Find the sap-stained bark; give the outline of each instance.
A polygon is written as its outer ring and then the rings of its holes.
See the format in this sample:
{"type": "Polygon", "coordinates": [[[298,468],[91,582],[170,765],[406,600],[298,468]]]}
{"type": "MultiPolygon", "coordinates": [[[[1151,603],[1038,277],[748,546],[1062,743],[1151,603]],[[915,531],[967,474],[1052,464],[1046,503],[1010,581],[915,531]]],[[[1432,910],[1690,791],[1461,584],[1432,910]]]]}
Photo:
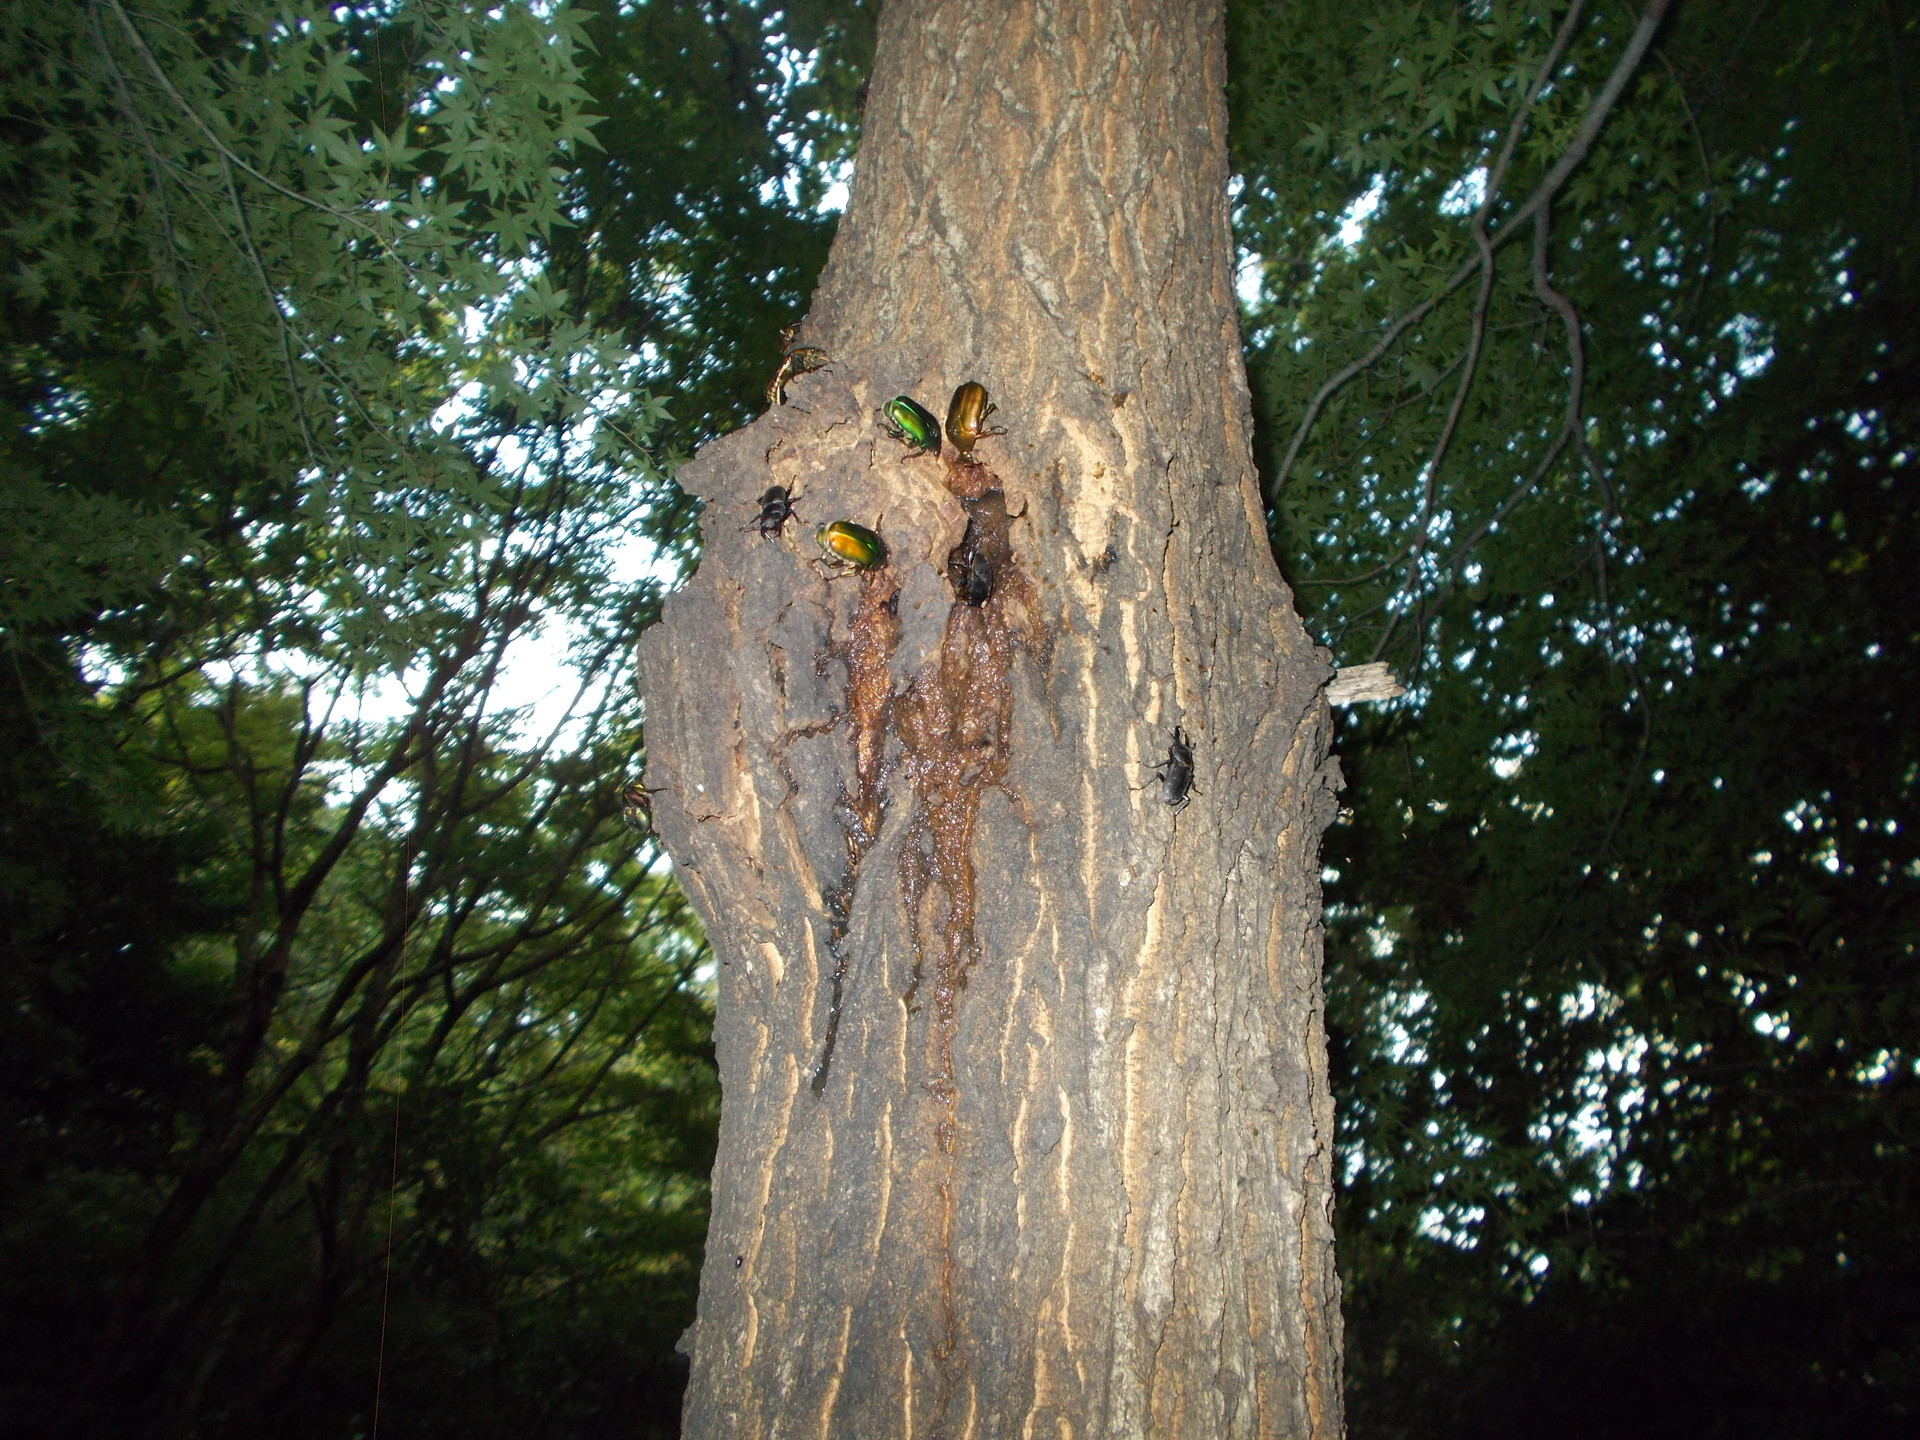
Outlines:
{"type": "Polygon", "coordinates": [[[1248,439],[1226,220],[1222,19],[1210,4],[893,3],[886,8],[852,202],[802,340],[829,352],[830,368],[792,381],[786,405],[705,450],[681,478],[707,500],[702,568],[642,647],[656,819],[721,959],[717,1043],[726,1100],[685,1430],[692,1437],[1331,1436],[1340,1432],[1339,1330],[1329,1214],[1331,1121],[1321,1023],[1318,840],[1334,809],[1325,658],[1310,646],[1265,550],[1248,439]],[[979,471],[888,439],[874,412],[901,391],[936,410],[968,378],[988,386],[1008,434],[978,444],[979,471]],[[885,572],[832,578],[814,559],[813,526],[841,518],[878,530],[891,551],[885,572]],[[1195,745],[1195,798],[1175,816],[1150,773],[1178,723],[1195,745]],[[977,607],[955,593],[971,495],[993,585],[977,607]],[[772,541],[746,529],[767,485],[792,486],[803,521],[772,541]]]}

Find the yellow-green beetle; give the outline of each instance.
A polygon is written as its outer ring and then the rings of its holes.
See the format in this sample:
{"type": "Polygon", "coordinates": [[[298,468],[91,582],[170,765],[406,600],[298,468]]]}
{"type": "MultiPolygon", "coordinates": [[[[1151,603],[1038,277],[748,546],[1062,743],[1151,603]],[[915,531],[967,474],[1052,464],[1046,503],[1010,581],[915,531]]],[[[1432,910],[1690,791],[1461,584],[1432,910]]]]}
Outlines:
{"type": "Polygon", "coordinates": [[[973,446],[980,438],[1006,434],[1004,427],[988,428],[987,421],[997,408],[990,402],[985,387],[975,381],[967,381],[956,388],[949,405],[945,427],[947,437],[964,458],[970,459],[973,446]]]}
{"type": "Polygon", "coordinates": [[[908,396],[900,395],[889,401],[881,412],[889,434],[915,451],[938,454],[940,447],[940,427],[934,416],[908,396]]]}
{"type": "Polygon", "coordinates": [[[876,533],[851,521],[839,520],[821,525],[816,529],[816,542],[825,553],[826,563],[836,569],[845,570],[872,571],[886,565],[887,555],[884,543],[876,533]]]}

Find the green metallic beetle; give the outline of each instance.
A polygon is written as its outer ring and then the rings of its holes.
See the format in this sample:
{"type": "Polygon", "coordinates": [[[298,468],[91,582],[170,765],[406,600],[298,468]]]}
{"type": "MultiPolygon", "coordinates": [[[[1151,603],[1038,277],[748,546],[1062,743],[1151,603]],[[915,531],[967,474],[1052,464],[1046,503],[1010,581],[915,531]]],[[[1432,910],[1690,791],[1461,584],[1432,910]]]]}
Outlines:
{"type": "Polygon", "coordinates": [[[893,397],[883,408],[881,414],[889,434],[917,452],[938,454],[941,446],[939,423],[931,413],[907,395],[893,397]]]}
{"type": "Polygon", "coordinates": [[[885,565],[887,560],[886,546],[876,533],[851,521],[840,520],[818,526],[815,540],[825,553],[825,563],[837,570],[874,571],[885,565]]]}
{"type": "Polygon", "coordinates": [[[1005,435],[1005,427],[988,428],[987,421],[997,408],[990,402],[985,387],[974,381],[968,381],[957,387],[950,402],[945,425],[946,435],[965,460],[970,460],[973,445],[983,437],[1005,435]]]}
{"type": "Polygon", "coordinates": [[[620,812],[623,823],[628,830],[638,834],[646,834],[652,831],[653,823],[651,792],[640,781],[634,781],[623,787],[620,797],[620,812]]]}

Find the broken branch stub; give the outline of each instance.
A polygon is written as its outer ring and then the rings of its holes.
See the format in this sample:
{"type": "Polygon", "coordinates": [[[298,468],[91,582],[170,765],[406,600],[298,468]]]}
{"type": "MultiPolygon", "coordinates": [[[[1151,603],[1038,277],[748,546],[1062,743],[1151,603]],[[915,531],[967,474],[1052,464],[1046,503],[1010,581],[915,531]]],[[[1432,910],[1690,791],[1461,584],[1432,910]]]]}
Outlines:
{"type": "Polygon", "coordinates": [[[1337,670],[1327,685],[1326,696],[1329,705],[1339,707],[1390,700],[1406,693],[1388,662],[1373,662],[1337,670]]]}

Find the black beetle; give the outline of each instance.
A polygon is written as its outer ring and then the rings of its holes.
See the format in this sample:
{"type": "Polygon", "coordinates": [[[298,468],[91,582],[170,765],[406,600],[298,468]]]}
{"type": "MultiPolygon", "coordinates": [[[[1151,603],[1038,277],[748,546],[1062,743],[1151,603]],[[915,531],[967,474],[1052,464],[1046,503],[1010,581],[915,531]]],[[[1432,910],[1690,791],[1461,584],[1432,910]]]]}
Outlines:
{"type": "Polygon", "coordinates": [[[977,522],[970,519],[961,544],[950,553],[947,566],[948,577],[956,592],[970,607],[978,608],[991,597],[995,579],[994,569],[983,548],[977,522]]]}
{"type": "Polygon", "coordinates": [[[780,538],[787,520],[799,518],[793,504],[802,497],[785,487],[776,485],[768,488],[760,498],[760,509],[754,520],[742,529],[756,530],[763,539],[780,538]]]}
{"type": "Polygon", "coordinates": [[[1165,759],[1151,768],[1161,783],[1162,800],[1177,813],[1186,807],[1192,794],[1199,793],[1193,789],[1194,761],[1192,746],[1181,727],[1176,725],[1165,759]]]}
{"type": "Polygon", "coordinates": [[[994,577],[991,565],[982,551],[976,548],[966,559],[961,587],[962,595],[968,605],[976,608],[984,604],[991,595],[994,577]]]}

